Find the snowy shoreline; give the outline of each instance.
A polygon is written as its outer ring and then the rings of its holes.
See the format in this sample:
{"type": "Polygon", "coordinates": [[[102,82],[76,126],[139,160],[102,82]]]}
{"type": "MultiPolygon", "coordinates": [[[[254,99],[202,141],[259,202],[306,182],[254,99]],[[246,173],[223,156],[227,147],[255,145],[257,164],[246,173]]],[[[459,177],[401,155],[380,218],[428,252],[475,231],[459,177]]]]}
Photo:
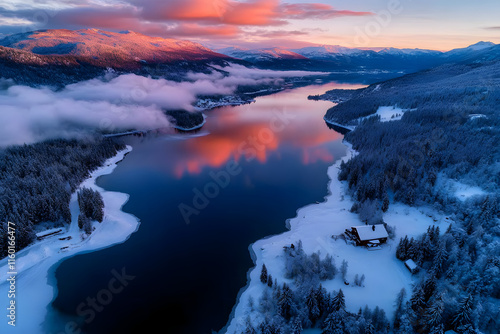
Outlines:
{"type": "MultiPolygon", "coordinates": [[[[117,155],[109,159],[100,167],[91,173],[90,177],[82,182],[79,187],[91,188],[100,192],[105,203],[104,214],[104,219],[102,223],[94,222],[95,231],[89,236],[82,239],[82,233],[78,227],[77,220],[79,212],[76,193],[73,193],[70,201],[71,221],[70,225],[63,227],[63,233],[54,235],[33,243],[33,244],[16,253],[16,327],[7,324],[7,310],[2,308],[5,312],[0,321],[0,332],[5,333],[13,332],[34,334],[45,332],[43,325],[48,313],[52,312],[51,303],[57,294],[57,288],[51,284],[55,282],[54,272],[61,262],[80,253],[97,251],[125,241],[139,228],[139,220],[134,216],[122,211],[122,207],[128,202],[129,194],[107,191],[97,186],[95,181],[101,176],[111,174],[119,162],[133,149],[130,145],[127,148],[117,153],[117,155]]],[[[7,277],[7,258],[0,260],[0,296],[3,306],[8,304],[7,295],[8,290],[7,277]]]]}
{"type": "Polygon", "coordinates": [[[325,122],[331,125],[339,127],[345,129],[349,131],[353,131],[355,130],[355,126],[342,125],[342,124],[334,122],[326,118],[326,116],[323,118],[325,122]]]}
{"type": "MultiPolygon", "coordinates": [[[[250,245],[249,250],[255,266],[247,272],[247,285],[241,289],[228,322],[220,333],[234,334],[244,332],[248,318],[255,325],[264,320],[257,307],[250,305],[250,298],[256,306],[266,286],[260,282],[260,269],[265,263],[268,273],[280,283],[293,283],[284,277],[284,256],[283,247],[301,241],[306,255],[319,251],[322,259],[328,254],[332,255],[338,267],[344,258],[350,264],[346,280],[352,283],[356,274],[367,276],[363,287],[357,287],[352,284],[346,286],[340,277],[321,282],[328,291],[337,291],[342,288],[346,297],[346,309],[354,313],[366,305],[373,308],[377,306],[384,309],[389,318],[392,318],[396,295],[403,288],[411,293],[411,285],[416,279],[395,256],[396,247],[400,237],[415,237],[426,231],[428,226],[435,225],[441,226],[441,230],[445,230],[452,221],[447,217],[439,214],[430,208],[416,208],[393,202],[383,220],[389,225],[396,227],[396,236],[394,240],[390,240],[377,251],[370,251],[366,248],[347,245],[343,240],[334,240],[332,236],[339,235],[352,226],[363,225],[356,214],[349,212],[353,202],[348,195],[346,182],[339,181],[337,177],[341,162],[345,162],[357,154],[350,144],[344,141],[347,148],[347,154],[329,167],[327,173],[330,179],[327,186],[328,192],[323,203],[308,205],[297,210],[295,217],[286,221],[286,226],[289,230],[280,234],[263,238],[250,245]]],[[[316,329],[307,333],[316,333],[316,329]]]]}

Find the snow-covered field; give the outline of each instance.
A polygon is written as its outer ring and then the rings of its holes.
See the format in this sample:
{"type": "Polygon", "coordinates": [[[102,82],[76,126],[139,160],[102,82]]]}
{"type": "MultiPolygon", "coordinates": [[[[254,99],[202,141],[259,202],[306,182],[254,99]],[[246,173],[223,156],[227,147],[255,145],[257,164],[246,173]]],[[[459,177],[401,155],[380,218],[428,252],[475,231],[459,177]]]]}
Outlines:
{"type": "Polygon", "coordinates": [[[6,280],[8,276],[7,259],[0,260],[0,296],[2,313],[0,311],[0,333],[21,333],[32,334],[43,333],[41,325],[51,308],[50,304],[56,293],[55,288],[48,283],[52,278],[53,270],[62,260],[80,253],[98,250],[127,240],[132,233],[136,231],[139,225],[138,219],[134,216],[121,211],[122,206],[128,201],[128,194],[106,191],[95,184],[97,178],[103,175],[110,174],[116,166],[132,148],[128,145],[125,150],[121,151],[114,157],[107,160],[104,165],[92,173],[93,174],[79,186],[97,190],[102,194],[105,205],[104,212],[105,216],[102,223],[94,222],[95,231],[87,238],[78,228],[77,219],[79,212],[76,193],[72,195],[70,206],[72,217],[71,224],[63,229],[63,233],[51,236],[36,242],[16,254],[16,328],[8,325],[7,311],[8,301],[7,295],[9,288],[6,280]]]}
{"type": "MultiPolygon", "coordinates": [[[[404,109],[393,106],[382,106],[377,109],[377,112],[368,116],[357,119],[358,123],[362,120],[376,115],[380,116],[380,121],[383,122],[399,120],[401,119],[403,115],[409,109],[404,109]]],[[[326,116],[324,119],[327,123],[347,129],[351,131],[355,130],[356,126],[354,125],[345,125],[337,123],[327,119],[326,120],[326,116]]]]}
{"type": "Polygon", "coordinates": [[[487,191],[477,186],[468,185],[459,181],[448,178],[442,175],[439,175],[436,184],[437,187],[441,189],[445,192],[453,195],[461,201],[465,201],[475,196],[482,196],[487,194],[487,191]]]}
{"type": "Polygon", "coordinates": [[[375,114],[380,116],[380,120],[383,122],[395,120],[400,120],[402,116],[406,110],[404,109],[398,108],[394,106],[380,106],[375,114]]]}
{"type": "MultiPolygon", "coordinates": [[[[242,333],[247,316],[255,320],[254,324],[259,322],[259,312],[250,310],[249,297],[257,303],[265,287],[259,280],[261,266],[265,264],[269,273],[281,283],[290,281],[283,277],[284,271],[284,256],[283,247],[302,240],[304,251],[308,254],[319,251],[322,257],[331,254],[335,260],[335,264],[339,267],[344,259],[348,261],[347,281],[351,284],[347,287],[338,274],[333,280],[323,282],[323,286],[330,292],[342,288],[346,299],[346,307],[348,311],[355,312],[366,305],[373,308],[378,306],[384,309],[389,318],[393,318],[394,304],[397,293],[404,287],[411,294],[411,286],[415,279],[401,262],[395,256],[396,247],[400,237],[407,235],[415,237],[425,232],[430,225],[437,224],[443,232],[451,222],[449,218],[438,214],[429,208],[414,208],[399,204],[391,204],[389,211],[384,216],[385,223],[396,228],[396,238],[387,242],[378,251],[346,244],[342,239],[333,240],[332,236],[339,235],[352,226],[363,225],[356,214],[349,211],[353,203],[346,193],[347,185],[337,179],[340,161],[328,169],[328,174],[331,180],[328,186],[329,194],[323,203],[309,205],[298,210],[296,217],[288,221],[290,231],[255,242],[251,247],[256,265],[249,273],[248,284],[241,293],[227,328],[227,333],[242,333]],[[364,287],[360,287],[353,285],[355,274],[365,275],[364,287]]],[[[344,160],[348,160],[355,152],[350,148],[344,160]]]]}

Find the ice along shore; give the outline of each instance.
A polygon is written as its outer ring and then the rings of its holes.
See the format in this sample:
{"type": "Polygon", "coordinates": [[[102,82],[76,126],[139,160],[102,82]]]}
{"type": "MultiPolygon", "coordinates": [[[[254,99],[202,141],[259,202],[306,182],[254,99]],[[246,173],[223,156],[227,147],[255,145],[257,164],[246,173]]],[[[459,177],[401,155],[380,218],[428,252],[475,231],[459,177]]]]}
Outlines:
{"type": "MultiPolygon", "coordinates": [[[[129,199],[129,195],[123,193],[106,191],[96,185],[97,178],[104,175],[111,174],[119,162],[133,149],[129,145],[115,156],[107,160],[103,166],[95,170],[79,187],[91,188],[100,192],[105,203],[104,214],[104,219],[102,223],[94,222],[95,231],[88,237],[78,228],[77,219],[79,212],[76,192],[72,195],[70,203],[71,217],[72,217],[70,225],[63,227],[60,233],[52,235],[34,243],[16,254],[16,294],[15,298],[16,308],[16,318],[15,327],[8,324],[9,318],[4,315],[0,317],[0,333],[43,333],[47,330],[43,326],[48,312],[51,312],[51,302],[57,294],[57,289],[51,283],[55,282],[54,271],[62,261],[79,253],[96,251],[126,241],[138,228],[140,223],[137,217],[122,211],[123,207],[129,199]]],[[[9,288],[8,279],[7,258],[0,260],[0,299],[6,300],[9,288]]],[[[2,306],[3,312],[8,312],[2,306]]],[[[64,325],[60,330],[65,331],[64,325]]]]}

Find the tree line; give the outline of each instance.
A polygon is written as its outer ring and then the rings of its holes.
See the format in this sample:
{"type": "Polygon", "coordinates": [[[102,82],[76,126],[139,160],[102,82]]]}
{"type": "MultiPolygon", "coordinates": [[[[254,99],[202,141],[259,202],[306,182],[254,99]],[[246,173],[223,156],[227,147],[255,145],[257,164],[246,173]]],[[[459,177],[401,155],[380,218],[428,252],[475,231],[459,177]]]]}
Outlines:
{"type": "Polygon", "coordinates": [[[500,296],[500,227],[500,130],[500,62],[448,65],[374,85],[355,93],[354,97],[328,111],[327,118],[340,123],[356,125],[356,129],[346,134],[345,138],[359,154],[341,165],[339,179],[347,182],[354,202],[352,211],[357,212],[369,223],[383,222],[383,214],[394,200],[412,206],[430,206],[440,212],[450,215],[454,223],[442,234],[436,226],[417,238],[401,238],[395,255],[401,260],[412,259],[422,268],[418,276],[420,280],[411,293],[410,300],[401,304],[395,315],[394,331],[410,332],[442,333],[450,328],[460,333],[498,333],[500,329],[498,303],[500,296]],[[408,108],[400,121],[380,122],[380,118],[372,115],[378,107],[390,105],[408,108]],[[482,193],[461,199],[446,186],[448,181],[482,189],[482,193]]]}
{"type": "Polygon", "coordinates": [[[103,164],[105,160],[115,155],[117,151],[123,149],[124,145],[113,140],[97,137],[81,140],[71,140],[57,139],[31,145],[16,146],[0,150],[0,257],[6,256],[7,247],[7,221],[16,223],[16,246],[18,250],[23,248],[32,242],[35,238],[35,226],[43,222],[53,222],[60,225],[71,222],[69,206],[71,195],[82,181],[94,170],[103,164]]]}

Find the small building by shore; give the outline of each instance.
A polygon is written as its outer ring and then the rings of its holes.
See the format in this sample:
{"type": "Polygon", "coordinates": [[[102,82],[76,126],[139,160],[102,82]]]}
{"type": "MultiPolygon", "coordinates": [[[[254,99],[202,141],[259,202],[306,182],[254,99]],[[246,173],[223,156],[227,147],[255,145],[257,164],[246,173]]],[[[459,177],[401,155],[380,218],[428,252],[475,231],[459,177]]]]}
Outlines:
{"type": "Polygon", "coordinates": [[[357,246],[375,246],[386,242],[388,237],[388,233],[383,224],[377,224],[373,225],[352,226],[350,230],[346,230],[346,235],[355,241],[357,246]]]}
{"type": "Polygon", "coordinates": [[[418,268],[417,264],[411,259],[409,259],[404,262],[404,263],[407,268],[412,274],[416,272],[417,272],[418,268]]]}

